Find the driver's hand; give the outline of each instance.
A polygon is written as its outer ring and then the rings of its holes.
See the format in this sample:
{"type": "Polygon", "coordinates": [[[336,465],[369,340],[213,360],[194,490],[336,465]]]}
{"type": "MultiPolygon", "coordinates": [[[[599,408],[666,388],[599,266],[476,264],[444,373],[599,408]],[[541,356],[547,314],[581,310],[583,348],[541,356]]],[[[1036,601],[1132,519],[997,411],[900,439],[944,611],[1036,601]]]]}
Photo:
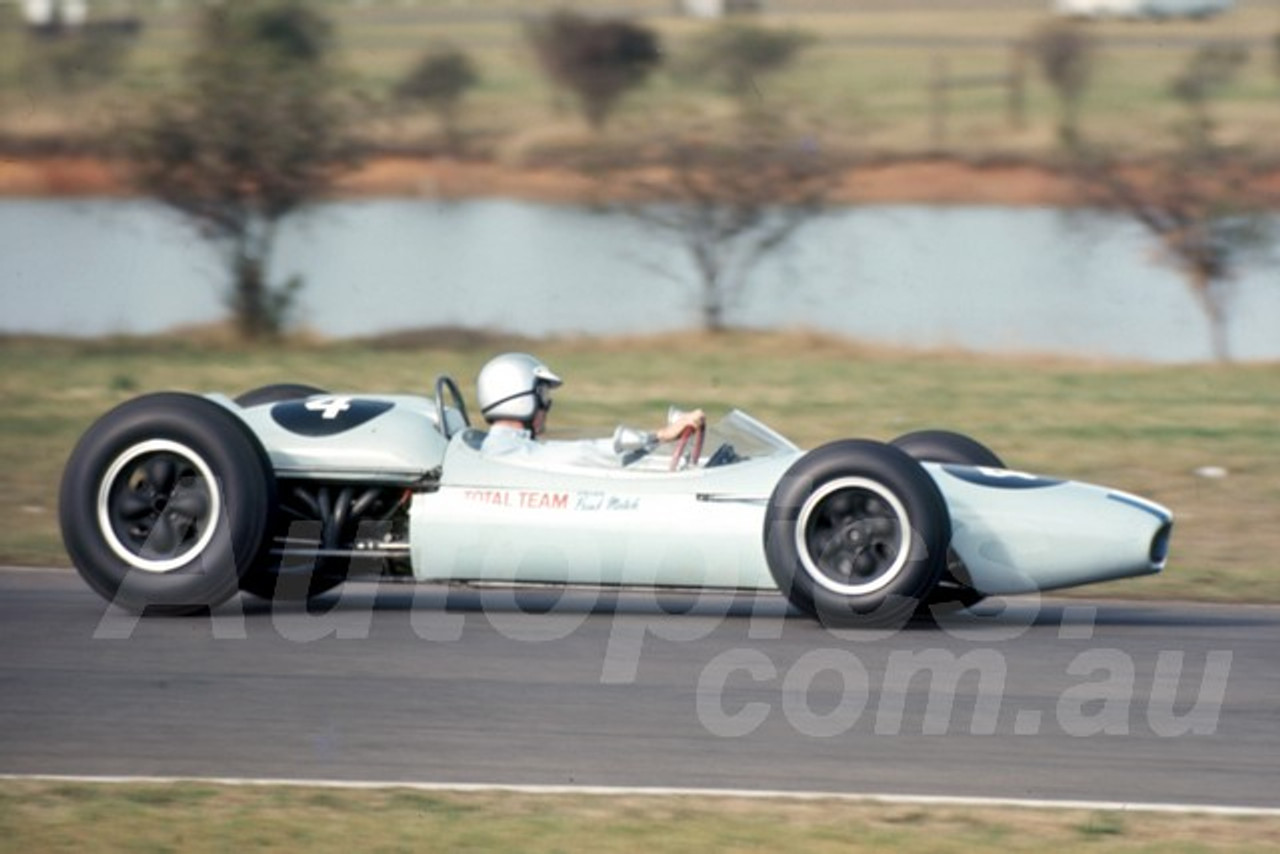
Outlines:
{"type": "Polygon", "coordinates": [[[654,433],[659,442],[671,442],[676,440],[687,430],[699,430],[704,428],[706,420],[705,413],[701,409],[680,413],[676,418],[654,433]]]}

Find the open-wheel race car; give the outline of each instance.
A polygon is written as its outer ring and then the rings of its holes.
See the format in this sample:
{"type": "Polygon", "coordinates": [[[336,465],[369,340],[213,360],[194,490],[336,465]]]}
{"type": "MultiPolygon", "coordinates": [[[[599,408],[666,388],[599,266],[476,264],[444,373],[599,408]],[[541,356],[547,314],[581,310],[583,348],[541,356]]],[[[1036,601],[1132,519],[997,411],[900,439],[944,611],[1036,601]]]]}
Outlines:
{"type": "Polygon", "coordinates": [[[840,626],[892,626],[929,609],[972,605],[984,597],[1054,589],[1158,572],[1166,562],[1173,515],[1156,503],[1114,489],[1009,470],[993,452],[967,436],[936,430],[911,433],[888,443],[859,439],[840,440],[806,451],[740,410],[626,466],[598,467],[491,457],[480,451],[486,432],[471,426],[456,383],[441,376],[433,396],[335,394],[301,385],[273,385],[237,397],[166,392],[137,397],[108,412],[86,431],[67,463],[61,488],[60,517],[66,550],[86,582],[107,600],[132,611],[178,614],[205,611],[241,591],[272,599],[314,597],[355,576],[383,576],[425,581],[778,590],[800,611],[840,626]]]}

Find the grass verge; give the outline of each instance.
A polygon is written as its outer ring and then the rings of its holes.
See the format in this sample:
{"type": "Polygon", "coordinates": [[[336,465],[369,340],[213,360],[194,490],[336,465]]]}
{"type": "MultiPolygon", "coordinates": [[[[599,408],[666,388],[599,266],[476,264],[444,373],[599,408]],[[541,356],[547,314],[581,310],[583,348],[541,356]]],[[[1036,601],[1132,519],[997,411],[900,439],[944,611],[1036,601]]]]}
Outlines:
{"type": "Polygon", "coordinates": [[[1013,467],[1106,484],[1150,497],[1171,507],[1178,517],[1171,563],[1163,575],[1085,589],[1091,595],[1280,602],[1280,577],[1273,558],[1280,550],[1280,456],[1280,364],[1168,366],[1098,364],[1034,358],[987,358],[954,353],[917,354],[865,349],[846,342],[800,333],[683,334],[639,339],[521,341],[439,331],[365,342],[313,343],[252,350],[187,336],[97,342],[0,337],[0,563],[66,566],[57,528],[57,492],[62,465],[82,432],[109,407],[144,392],[171,389],[234,394],[263,384],[294,380],[337,391],[429,393],[437,372],[455,375],[470,398],[474,375],[487,358],[505,348],[533,348],[569,381],[556,400],[552,436],[603,435],[619,422],[648,427],[663,418],[667,405],[702,406],[714,417],[742,407],[807,447],[850,435],[884,439],[925,427],[945,427],[973,435],[992,447],[1013,467]]]}
{"type": "Polygon", "coordinates": [[[298,787],[244,787],[197,783],[161,784],[102,784],[8,780],[0,784],[0,851],[314,851],[556,851],[645,852],[798,850],[810,852],[922,852],[1083,850],[1133,852],[1268,851],[1280,832],[1280,819],[1141,812],[1058,810],[662,796],[558,796],[525,794],[424,792],[408,789],[364,790],[298,787]]]}

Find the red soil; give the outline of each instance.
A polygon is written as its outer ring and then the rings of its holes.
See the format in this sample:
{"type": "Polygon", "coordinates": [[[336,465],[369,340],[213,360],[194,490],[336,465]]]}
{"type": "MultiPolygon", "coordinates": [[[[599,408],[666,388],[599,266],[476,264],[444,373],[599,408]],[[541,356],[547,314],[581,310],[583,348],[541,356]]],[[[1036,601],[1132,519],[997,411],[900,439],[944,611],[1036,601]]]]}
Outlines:
{"type": "MultiPolygon", "coordinates": [[[[862,166],[850,172],[835,193],[836,200],[851,203],[901,203],[1055,205],[1071,203],[1069,184],[1049,170],[1026,164],[977,165],[951,159],[919,159],[862,166]]],[[[454,198],[499,196],[541,201],[571,202],[591,195],[592,181],[568,169],[515,167],[497,163],[387,156],[372,159],[339,180],[336,193],[343,197],[397,196],[454,198]]],[[[61,155],[15,158],[0,156],[0,196],[56,197],[81,196],[124,196],[131,192],[121,172],[111,162],[90,156],[61,155]]]]}

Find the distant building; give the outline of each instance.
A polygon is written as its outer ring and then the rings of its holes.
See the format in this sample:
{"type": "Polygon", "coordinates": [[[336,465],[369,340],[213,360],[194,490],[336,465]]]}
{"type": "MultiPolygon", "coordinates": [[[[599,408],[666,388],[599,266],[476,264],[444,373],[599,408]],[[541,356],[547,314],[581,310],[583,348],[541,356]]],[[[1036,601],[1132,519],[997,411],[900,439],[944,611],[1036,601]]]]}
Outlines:
{"type": "Polygon", "coordinates": [[[764,0],[679,0],[679,7],[685,15],[702,18],[718,18],[733,14],[757,12],[763,10],[764,0]]]}
{"type": "Polygon", "coordinates": [[[1234,0],[1053,0],[1051,6],[1058,15],[1084,17],[1164,18],[1175,17],[1207,18],[1226,11],[1234,5],[1234,0]]]}
{"type": "Polygon", "coordinates": [[[25,21],[29,27],[46,28],[58,25],[77,27],[84,23],[88,15],[88,0],[20,0],[25,21]]]}

